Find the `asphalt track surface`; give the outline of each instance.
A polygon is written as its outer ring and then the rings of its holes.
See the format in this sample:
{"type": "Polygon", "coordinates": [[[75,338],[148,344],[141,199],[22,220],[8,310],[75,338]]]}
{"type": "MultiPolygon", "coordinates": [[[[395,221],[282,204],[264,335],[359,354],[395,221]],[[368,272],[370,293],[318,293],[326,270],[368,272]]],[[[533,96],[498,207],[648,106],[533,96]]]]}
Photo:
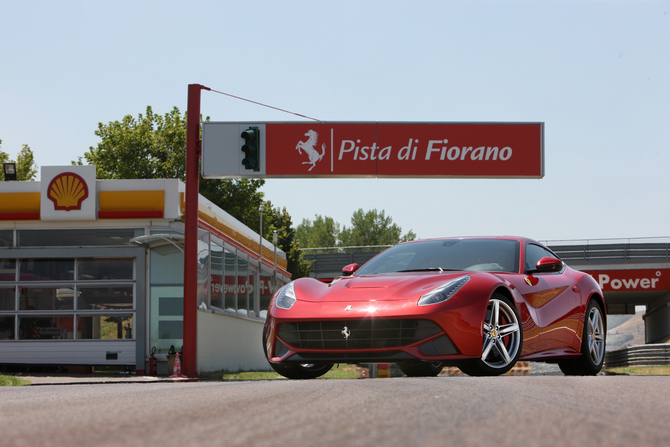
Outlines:
{"type": "Polygon", "coordinates": [[[0,388],[0,446],[148,446],[220,445],[233,446],[497,446],[665,446],[670,442],[670,377],[600,376],[592,377],[536,376],[514,376],[487,378],[453,377],[343,380],[165,383],[132,383],[92,385],[59,385],[0,388]]]}

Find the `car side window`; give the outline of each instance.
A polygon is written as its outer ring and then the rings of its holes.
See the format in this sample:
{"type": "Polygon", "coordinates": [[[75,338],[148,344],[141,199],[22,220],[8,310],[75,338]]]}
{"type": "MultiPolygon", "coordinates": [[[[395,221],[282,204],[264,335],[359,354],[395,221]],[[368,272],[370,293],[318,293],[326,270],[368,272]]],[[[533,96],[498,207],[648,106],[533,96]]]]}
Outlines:
{"type": "Polygon", "coordinates": [[[526,248],[525,265],[525,271],[534,270],[539,260],[544,257],[556,257],[553,253],[540,246],[533,244],[527,244],[526,248]]]}

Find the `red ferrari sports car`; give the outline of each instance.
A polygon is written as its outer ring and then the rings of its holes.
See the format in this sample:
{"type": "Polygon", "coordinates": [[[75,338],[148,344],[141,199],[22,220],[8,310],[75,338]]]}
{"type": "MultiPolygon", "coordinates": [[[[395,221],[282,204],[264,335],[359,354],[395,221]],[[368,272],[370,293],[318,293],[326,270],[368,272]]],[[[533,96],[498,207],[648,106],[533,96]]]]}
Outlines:
{"type": "Polygon", "coordinates": [[[282,287],[271,300],[263,334],[263,346],[271,368],[290,379],[314,378],[326,373],[336,363],[397,363],[406,376],[435,376],[446,366],[455,366],[468,375],[500,375],[511,369],[518,360],[557,362],[566,375],[596,375],[602,367],[605,349],[606,319],[604,298],[598,284],[590,275],[571,269],[546,247],[533,240],[517,237],[475,237],[420,240],[396,245],[381,253],[362,266],[355,264],[344,267],[342,276],[327,284],[311,278],[301,278],[282,287]]]}

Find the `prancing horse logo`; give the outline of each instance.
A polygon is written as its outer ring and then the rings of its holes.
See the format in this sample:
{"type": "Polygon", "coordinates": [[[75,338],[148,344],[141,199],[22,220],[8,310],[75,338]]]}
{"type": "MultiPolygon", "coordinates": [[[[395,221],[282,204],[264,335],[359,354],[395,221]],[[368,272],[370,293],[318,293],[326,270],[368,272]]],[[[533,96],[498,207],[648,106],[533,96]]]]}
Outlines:
{"type": "Polygon", "coordinates": [[[351,334],[347,326],[344,326],[343,331],[342,329],[341,333],[344,337],[347,341],[351,334]]]}
{"type": "Polygon", "coordinates": [[[322,150],[320,155],[315,147],[317,143],[318,139],[318,133],[313,130],[309,130],[305,135],[309,139],[305,142],[299,141],[296,147],[300,155],[303,151],[309,156],[309,161],[302,163],[305,164],[309,164],[313,165],[307,171],[311,171],[315,166],[317,162],[321,161],[325,154],[326,148],[326,143],[322,144],[322,150]]]}

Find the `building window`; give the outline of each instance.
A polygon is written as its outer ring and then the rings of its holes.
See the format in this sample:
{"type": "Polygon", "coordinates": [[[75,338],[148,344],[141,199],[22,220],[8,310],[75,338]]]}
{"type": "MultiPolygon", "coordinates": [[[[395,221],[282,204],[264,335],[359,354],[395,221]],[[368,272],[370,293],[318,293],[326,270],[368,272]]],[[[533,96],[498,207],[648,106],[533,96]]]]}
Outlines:
{"type": "Polygon", "coordinates": [[[225,250],[225,259],[224,266],[225,270],[224,289],[225,309],[235,312],[237,311],[237,294],[238,290],[237,281],[237,259],[236,255],[228,250],[225,250]]]}
{"type": "Polygon", "coordinates": [[[14,311],[15,309],[16,294],[15,292],[16,288],[13,286],[9,287],[0,287],[0,311],[14,311]]]}
{"type": "Polygon", "coordinates": [[[103,309],[112,310],[126,310],[133,309],[134,305],[133,285],[105,286],[86,286],[78,287],[77,310],[99,310],[103,309]]]}
{"type": "Polygon", "coordinates": [[[48,230],[17,230],[17,245],[21,247],[74,246],[107,246],[134,245],[130,240],[135,237],[143,235],[144,229],[92,229],[58,230],[50,229],[48,230]]]}
{"type": "Polygon", "coordinates": [[[13,230],[0,230],[0,247],[12,247],[13,245],[13,230]]]}
{"type": "Polygon", "coordinates": [[[132,339],[136,305],[135,298],[135,259],[131,257],[110,258],[36,258],[0,261],[1,282],[0,291],[0,340],[66,340],[70,339],[105,340],[132,339]]]}
{"type": "Polygon", "coordinates": [[[19,281],[70,281],[74,280],[74,259],[22,259],[20,262],[20,272],[19,281]]]}
{"type": "Polygon", "coordinates": [[[15,329],[14,328],[15,317],[13,316],[0,316],[0,340],[14,340],[15,329]]]}
{"type": "Polygon", "coordinates": [[[242,258],[237,258],[237,285],[236,289],[237,295],[237,312],[244,315],[248,315],[249,306],[248,305],[248,294],[249,282],[248,284],[249,276],[249,264],[247,260],[242,258]]]}
{"type": "Polygon", "coordinates": [[[30,340],[37,339],[41,340],[50,339],[62,339],[73,338],[74,333],[73,324],[73,316],[29,317],[19,316],[19,340],[30,340]]]}
{"type": "Polygon", "coordinates": [[[16,281],[16,261],[13,259],[0,259],[0,282],[7,281],[16,281]]]}
{"type": "Polygon", "coordinates": [[[213,242],[211,244],[210,282],[210,292],[211,306],[221,309],[225,309],[224,294],[224,248],[213,242]]]}
{"type": "Polygon", "coordinates": [[[90,316],[82,316],[77,319],[77,339],[107,340],[133,339],[133,315],[92,315],[90,316]]]}
{"type": "Polygon", "coordinates": [[[78,261],[77,280],[133,280],[134,270],[134,258],[85,258],[78,261]]]}
{"type": "Polygon", "coordinates": [[[74,289],[73,285],[55,286],[46,287],[38,286],[20,286],[19,310],[40,311],[74,310],[74,289]]]}
{"type": "Polygon", "coordinates": [[[265,318],[267,314],[269,303],[273,295],[274,291],[272,276],[264,272],[262,273],[260,280],[259,288],[260,296],[260,310],[259,317],[265,318]]]}
{"type": "Polygon", "coordinates": [[[198,261],[197,270],[197,305],[200,307],[203,303],[209,308],[209,293],[210,259],[210,244],[201,240],[198,240],[198,250],[197,257],[198,261]]]}

